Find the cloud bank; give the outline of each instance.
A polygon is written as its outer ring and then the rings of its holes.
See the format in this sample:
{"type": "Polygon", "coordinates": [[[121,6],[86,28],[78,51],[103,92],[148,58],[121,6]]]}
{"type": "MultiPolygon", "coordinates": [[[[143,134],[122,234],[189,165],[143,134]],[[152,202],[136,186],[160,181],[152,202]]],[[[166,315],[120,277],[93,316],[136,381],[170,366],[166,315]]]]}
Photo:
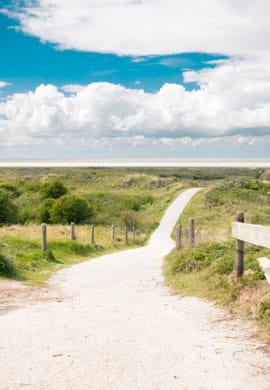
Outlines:
{"type": "Polygon", "coordinates": [[[185,82],[197,82],[200,89],[189,91],[179,84],[166,84],[156,93],[148,93],[141,89],[128,89],[120,85],[108,83],[92,83],[86,86],[70,85],[59,88],[53,85],[41,85],[33,92],[14,94],[0,104],[0,139],[2,145],[26,145],[36,140],[58,139],[65,143],[68,138],[78,142],[94,138],[141,137],[171,139],[187,137],[196,138],[205,138],[231,135],[236,134],[246,136],[261,136],[269,133],[270,125],[270,69],[258,70],[258,63],[226,61],[213,69],[204,69],[198,72],[188,71],[184,73],[185,82]]]}
{"type": "Polygon", "coordinates": [[[178,0],[64,0],[29,0],[24,2],[24,6],[19,9],[11,9],[3,11],[20,20],[20,28],[26,33],[37,37],[44,41],[52,42],[62,49],[75,49],[81,51],[108,52],[123,55],[136,55],[165,54],[188,52],[222,53],[231,56],[240,56],[255,55],[262,58],[269,49],[270,26],[269,22],[270,4],[269,0],[207,0],[184,1],[178,0]]]}

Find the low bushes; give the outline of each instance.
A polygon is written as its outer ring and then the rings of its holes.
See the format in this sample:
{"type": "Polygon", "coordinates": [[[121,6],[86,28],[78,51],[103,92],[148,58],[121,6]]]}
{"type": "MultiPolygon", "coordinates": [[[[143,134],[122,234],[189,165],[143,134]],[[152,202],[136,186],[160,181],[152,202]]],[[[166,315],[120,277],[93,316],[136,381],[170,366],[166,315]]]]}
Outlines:
{"type": "Polygon", "coordinates": [[[7,257],[8,256],[2,255],[0,252],[0,276],[3,276],[9,278],[16,278],[18,277],[18,273],[14,261],[7,257]]]}

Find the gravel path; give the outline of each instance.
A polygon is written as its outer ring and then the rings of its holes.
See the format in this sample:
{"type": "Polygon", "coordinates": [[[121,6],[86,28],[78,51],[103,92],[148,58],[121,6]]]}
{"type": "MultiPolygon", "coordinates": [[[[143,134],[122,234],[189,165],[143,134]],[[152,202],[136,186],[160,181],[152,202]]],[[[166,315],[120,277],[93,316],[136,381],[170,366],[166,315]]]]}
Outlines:
{"type": "Polygon", "coordinates": [[[0,366],[1,372],[0,389],[98,390],[118,390],[235,389],[270,389],[270,358],[263,350],[263,346],[250,339],[248,325],[241,322],[228,320],[224,313],[211,304],[195,298],[172,296],[163,285],[161,271],[162,258],[174,247],[170,234],[179,214],[196,191],[192,189],[185,192],[170,206],[157,230],[146,247],[108,255],[72,267],[57,273],[50,283],[58,289],[67,298],[61,301],[41,302],[6,313],[0,317],[0,366]]]}

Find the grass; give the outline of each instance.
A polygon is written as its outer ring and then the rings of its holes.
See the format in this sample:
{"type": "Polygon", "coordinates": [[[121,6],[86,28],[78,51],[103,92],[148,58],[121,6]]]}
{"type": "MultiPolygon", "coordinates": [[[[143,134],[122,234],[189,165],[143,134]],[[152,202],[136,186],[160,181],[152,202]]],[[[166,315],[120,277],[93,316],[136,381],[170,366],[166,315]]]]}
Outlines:
{"type": "Polygon", "coordinates": [[[48,241],[47,250],[43,252],[41,251],[40,232],[40,226],[36,225],[13,225],[0,229],[1,251],[5,253],[4,258],[11,259],[15,273],[5,272],[1,272],[0,266],[0,276],[12,277],[26,281],[32,284],[38,284],[45,281],[56,271],[68,266],[103,254],[126,249],[127,248],[139,246],[145,244],[146,236],[143,234],[135,238],[129,232],[129,242],[127,247],[125,240],[125,233],[123,229],[116,229],[115,243],[111,239],[111,227],[99,226],[95,228],[95,244],[90,244],[90,226],[76,226],[76,240],[70,240],[70,229],[68,226],[56,225],[49,225],[47,228],[48,235],[47,236],[48,241]]]}
{"type": "Polygon", "coordinates": [[[0,186],[10,193],[10,197],[19,209],[20,224],[0,226],[0,253],[14,263],[17,272],[16,276],[32,283],[39,283],[48,279],[51,274],[62,267],[93,257],[106,253],[127,248],[124,236],[124,227],[128,226],[131,230],[134,226],[141,231],[141,235],[134,240],[130,233],[129,247],[143,245],[153,230],[157,227],[164,212],[173,199],[185,188],[186,184],[173,175],[161,177],[159,174],[147,173],[141,170],[101,169],[27,169],[0,169],[0,186]],[[68,190],[68,194],[85,197],[94,211],[89,224],[95,224],[95,245],[90,245],[90,226],[76,225],[76,242],[70,242],[70,226],[54,225],[47,225],[48,243],[48,250],[43,253],[40,249],[40,225],[37,221],[38,217],[38,210],[43,201],[42,192],[42,183],[59,178],[68,190]],[[111,242],[111,225],[116,225],[116,239],[114,243],[111,242]]]}
{"type": "Polygon", "coordinates": [[[246,223],[270,224],[270,185],[254,179],[240,177],[210,184],[208,188],[195,195],[182,214],[180,223],[184,232],[182,244],[168,255],[165,260],[163,269],[166,282],[174,291],[183,295],[190,295],[211,300],[226,308],[231,312],[242,317],[254,320],[259,324],[266,334],[266,338],[270,341],[270,288],[259,266],[257,258],[262,257],[270,257],[270,250],[247,244],[245,244],[245,273],[237,282],[235,276],[235,241],[231,238],[230,227],[238,211],[245,211],[246,223]],[[190,218],[194,218],[196,226],[196,248],[189,248],[188,239],[185,234],[188,227],[190,218]]]}

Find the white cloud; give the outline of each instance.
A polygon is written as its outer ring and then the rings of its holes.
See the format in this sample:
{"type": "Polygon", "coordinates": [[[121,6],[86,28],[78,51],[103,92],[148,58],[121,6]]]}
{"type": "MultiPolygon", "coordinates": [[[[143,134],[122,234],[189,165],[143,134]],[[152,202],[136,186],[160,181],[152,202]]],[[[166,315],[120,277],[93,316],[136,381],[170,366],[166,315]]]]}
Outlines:
{"type": "Polygon", "coordinates": [[[203,70],[196,72],[185,72],[185,82],[198,82],[200,89],[188,91],[182,85],[166,84],[156,93],[147,93],[141,89],[127,89],[122,86],[109,83],[93,83],[86,86],[67,86],[63,89],[73,93],[66,95],[54,85],[40,85],[34,92],[15,94],[0,104],[0,140],[2,145],[26,145],[36,142],[42,143],[49,139],[65,144],[82,142],[86,143],[94,138],[134,138],[138,144],[144,138],[157,138],[172,142],[177,138],[205,138],[238,134],[244,137],[261,136],[270,132],[270,69],[256,62],[252,63],[231,60],[219,64],[216,68],[203,70]]]}
{"type": "Polygon", "coordinates": [[[7,86],[11,85],[11,83],[3,81],[0,80],[0,88],[3,88],[7,86]]]}
{"type": "Polygon", "coordinates": [[[14,10],[12,15],[19,19],[23,31],[44,41],[56,43],[60,48],[84,51],[111,52],[123,55],[129,54],[134,56],[188,52],[199,52],[222,53],[230,56],[239,55],[254,55],[262,57],[269,52],[270,22],[269,24],[270,4],[269,0],[207,0],[202,1],[160,0],[75,0],[28,0],[20,10],[14,10]]]}

